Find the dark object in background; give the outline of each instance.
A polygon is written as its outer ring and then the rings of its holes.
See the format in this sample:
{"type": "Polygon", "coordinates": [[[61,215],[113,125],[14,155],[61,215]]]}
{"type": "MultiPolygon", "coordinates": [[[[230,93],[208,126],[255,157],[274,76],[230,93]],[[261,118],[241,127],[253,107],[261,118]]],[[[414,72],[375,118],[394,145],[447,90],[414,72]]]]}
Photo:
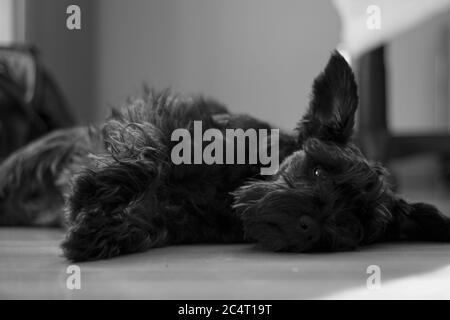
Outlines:
{"type": "Polygon", "coordinates": [[[10,47],[0,47],[0,161],[16,149],[49,132],[56,129],[75,125],[75,120],[69,111],[67,103],[55,82],[41,63],[36,49],[28,46],[14,46],[10,47]]]}
{"type": "Polygon", "coordinates": [[[388,125],[389,122],[387,110],[387,76],[389,72],[385,62],[385,46],[380,46],[363,55],[359,60],[359,82],[360,104],[360,128],[359,137],[362,148],[366,156],[371,159],[385,163],[397,158],[420,154],[437,154],[442,157],[443,171],[443,175],[448,181],[448,167],[450,166],[447,162],[450,155],[450,135],[445,132],[441,133],[407,134],[406,135],[394,134],[389,130],[388,125]]]}

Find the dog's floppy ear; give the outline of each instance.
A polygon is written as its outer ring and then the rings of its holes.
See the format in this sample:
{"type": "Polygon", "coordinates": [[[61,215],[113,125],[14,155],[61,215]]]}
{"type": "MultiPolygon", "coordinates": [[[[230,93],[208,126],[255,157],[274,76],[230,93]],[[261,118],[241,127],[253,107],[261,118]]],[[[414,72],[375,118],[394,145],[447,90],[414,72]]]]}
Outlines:
{"type": "Polygon", "coordinates": [[[358,103],[357,87],[352,69],[341,55],[336,50],[332,55],[325,69],[315,80],[313,84],[310,104],[307,112],[300,122],[297,128],[299,143],[303,144],[306,139],[310,137],[314,137],[339,143],[346,143],[352,136],[355,119],[355,114],[358,103]]]}

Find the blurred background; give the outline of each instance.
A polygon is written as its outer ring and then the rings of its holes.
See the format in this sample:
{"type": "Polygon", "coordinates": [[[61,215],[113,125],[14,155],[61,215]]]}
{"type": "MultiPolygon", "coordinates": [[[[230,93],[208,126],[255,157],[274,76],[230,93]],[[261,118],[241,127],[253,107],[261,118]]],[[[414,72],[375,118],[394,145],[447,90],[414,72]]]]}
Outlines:
{"type": "Polygon", "coordinates": [[[380,155],[374,151],[375,158],[388,162],[398,172],[404,172],[420,183],[425,176],[431,183],[446,174],[450,144],[447,136],[450,126],[449,86],[450,16],[448,1],[434,0],[425,5],[417,0],[378,1],[216,0],[57,0],[0,0],[0,40],[1,44],[24,43],[36,45],[43,63],[58,85],[77,124],[100,123],[111,107],[120,105],[128,96],[139,93],[143,83],[158,89],[169,87],[185,93],[199,93],[218,99],[235,112],[248,113],[286,129],[292,129],[307,107],[312,80],[323,68],[332,50],[348,41],[377,39],[354,52],[349,47],[350,57],[360,80],[372,72],[373,50],[382,47],[383,82],[373,78],[365,88],[363,101],[383,90],[385,117],[386,128],[368,128],[368,148],[386,148],[380,155]],[[369,30],[349,40],[349,28],[355,28],[351,20],[368,16],[367,6],[377,3],[381,9],[381,30],[369,30]],[[67,30],[67,7],[74,4],[81,8],[81,30],[67,30]],[[404,141],[409,144],[409,152],[390,153],[384,143],[395,149],[404,141]],[[423,152],[410,152],[416,143],[428,146],[423,152]],[[366,57],[372,70],[357,62],[366,57]],[[448,144],[434,153],[434,145],[448,144]],[[405,137],[422,138],[426,140],[401,140],[405,137]],[[402,136],[390,144],[390,136],[402,136]]]}

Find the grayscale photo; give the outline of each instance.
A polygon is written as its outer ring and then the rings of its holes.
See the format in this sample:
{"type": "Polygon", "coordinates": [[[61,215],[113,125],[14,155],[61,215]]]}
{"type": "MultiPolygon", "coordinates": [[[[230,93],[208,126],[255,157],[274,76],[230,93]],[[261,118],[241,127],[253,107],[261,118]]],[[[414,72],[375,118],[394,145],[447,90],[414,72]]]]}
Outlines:
{"type": "Polygon", "coordinates": [[[233,318],[270,319],[299,308],[292,300],[450,300],[450,0],[304,0],[0,0],[0,300],[154,300],[153,307],[169,317],[182,319],[233,318]]]}

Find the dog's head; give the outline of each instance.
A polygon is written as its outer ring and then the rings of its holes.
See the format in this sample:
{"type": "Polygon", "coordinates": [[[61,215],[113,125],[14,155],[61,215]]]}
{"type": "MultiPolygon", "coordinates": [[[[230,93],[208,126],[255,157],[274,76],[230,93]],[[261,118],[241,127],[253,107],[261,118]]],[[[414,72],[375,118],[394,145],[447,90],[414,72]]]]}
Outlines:
{"type": "Polygon", "coordinates": [[[268,180],[250,182],[235,192],[235,208],[242,217],[247,237],[255,239],[265,247],[275,250],[298,251],[343,250],[352,248],[363,242],[367,243],[376,240],[387,226],[391,218],[390,209],[394,201],[383,167],[368,161],[352,140],[356,111],[358,103],[357,88],[352,70],[341,55],[334,53],[323,72],[314,81],[309,109],[300,121],[297,129],[298,151],[286,158],[281,165],[278,173],[268,180]]]}

